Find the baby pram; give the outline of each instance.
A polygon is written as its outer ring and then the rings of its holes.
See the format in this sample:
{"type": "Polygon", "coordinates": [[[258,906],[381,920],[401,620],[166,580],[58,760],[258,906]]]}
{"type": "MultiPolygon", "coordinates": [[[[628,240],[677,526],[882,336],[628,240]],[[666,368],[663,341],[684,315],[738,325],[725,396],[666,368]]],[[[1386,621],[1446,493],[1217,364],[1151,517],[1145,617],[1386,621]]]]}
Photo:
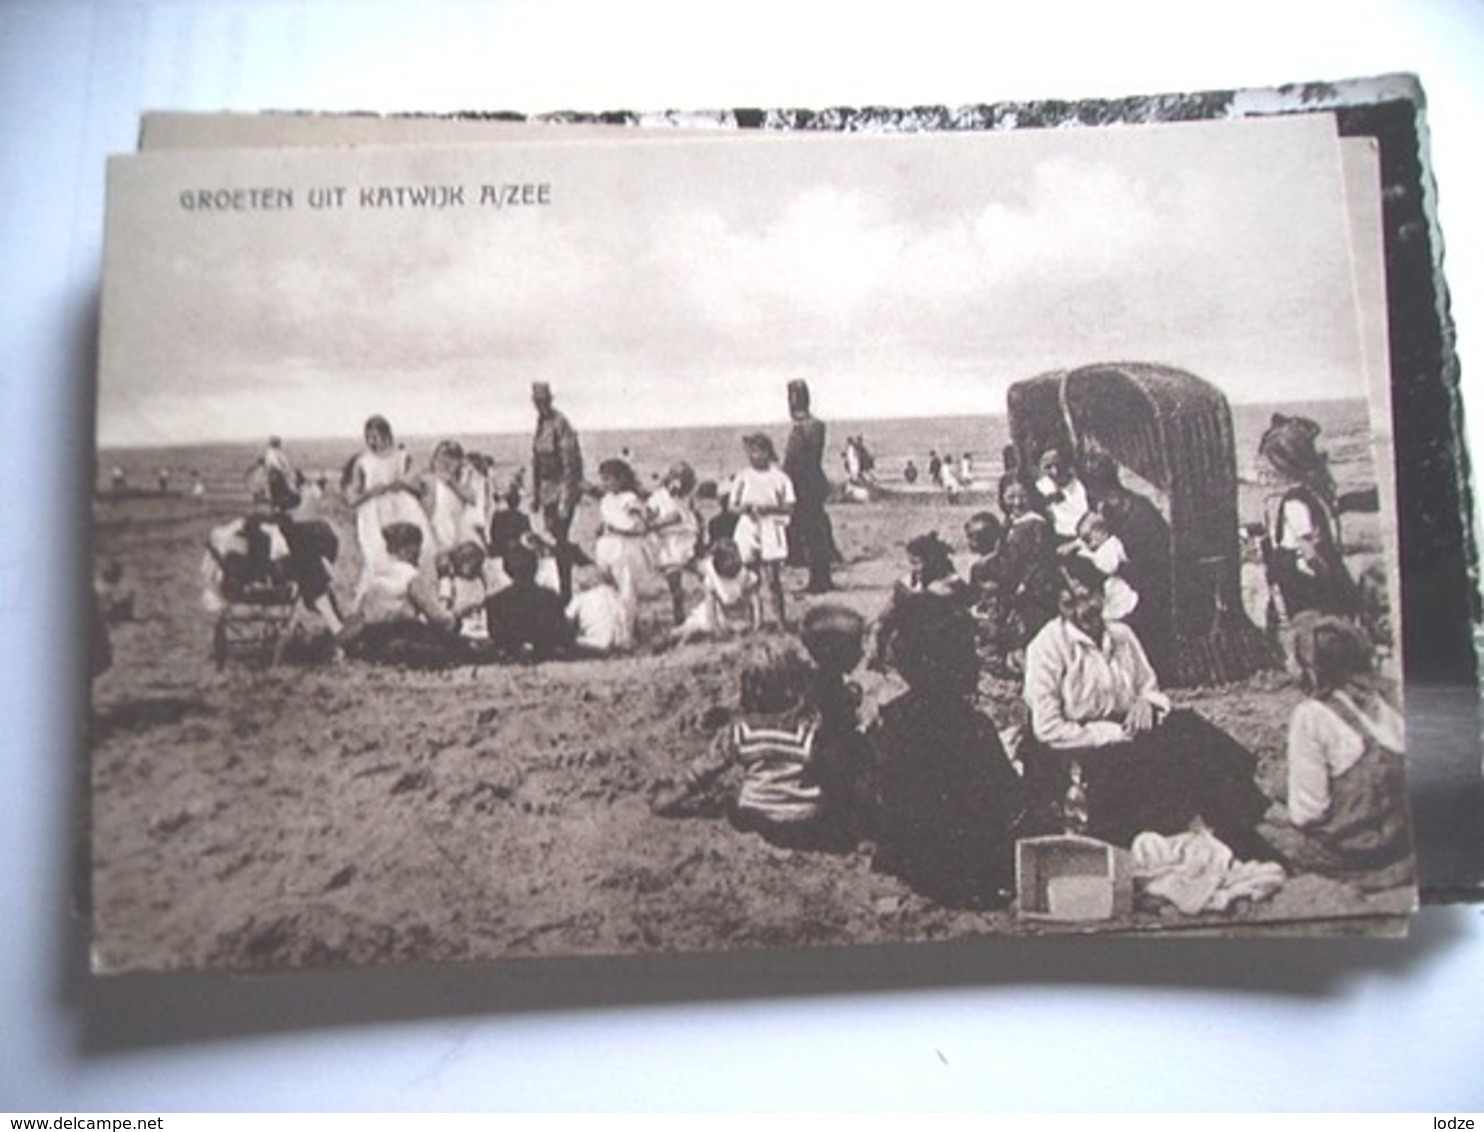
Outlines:
{"type": "Polygon", "coordinates": [[[329,565],[338,554],[338,541],[329,525],[321,521],[299,523],[287,518],[252,515],[218,526],[209,534],[202,569],[205,586],[202,603],[213,616],[212,657],[219,671],[233,655],[263,663],[278,663],[304,612],[329,595],[329,565]]]}

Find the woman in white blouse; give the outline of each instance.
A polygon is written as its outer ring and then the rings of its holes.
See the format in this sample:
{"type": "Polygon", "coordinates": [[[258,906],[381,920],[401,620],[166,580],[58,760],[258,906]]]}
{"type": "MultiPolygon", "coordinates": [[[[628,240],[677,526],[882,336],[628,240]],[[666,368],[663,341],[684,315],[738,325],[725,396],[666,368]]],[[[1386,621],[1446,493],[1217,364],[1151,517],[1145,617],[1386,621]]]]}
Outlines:
{"type": "Polygon", "coordinates": [[[1086,833],[1126,847],[1140,832],[1179,833],[1199,818],[1242,859],[1271,859],[1276,855],[1253,831],[1270,803],[1254,783],[1255,759],[1239,742],[1191,710],[1176,710],[1163,692],[1137,636],[1126,625],[1104,620],[1102,574],[1091,562],[1073,557],[1061,566],[1059,614],[1041,630],[1026,649],[1024,696],[1030,712],[1031,734],[1021,749],[1029,788],[1042,805],[1043,821],[1055,822],[1075,766],[1086,793],[1086,833]]]}

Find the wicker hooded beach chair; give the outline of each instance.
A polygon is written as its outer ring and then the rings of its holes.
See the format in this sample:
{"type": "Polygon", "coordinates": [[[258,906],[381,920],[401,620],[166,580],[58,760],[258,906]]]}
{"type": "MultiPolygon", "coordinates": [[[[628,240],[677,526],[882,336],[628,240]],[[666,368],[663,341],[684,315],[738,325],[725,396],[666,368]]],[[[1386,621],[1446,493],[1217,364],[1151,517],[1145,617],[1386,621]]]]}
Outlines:
{"type": "Polygon", "coordinates": [[[1103,363],[1048,373],[1012,385],[1007,394],[1013,460],[1030,469],[1047,448],[1058,447],[1082,467],[1089,453],[1103,452],[1140,482],[1133,488],[1151,499],[1168,525],[1167,567],[1158,573],[1168,580],[1159,593],[1140,593],[1140,601],[1161,602],[1172,634],[1163,680],[1171,686],[1203,686],[1231,683],[1279,662],[1274,645],[1249,619],[1242,604],[1237,462],[1230,408],[1222,391],[1192,374],[1167,366],[1142,363],[1103,363]]]}

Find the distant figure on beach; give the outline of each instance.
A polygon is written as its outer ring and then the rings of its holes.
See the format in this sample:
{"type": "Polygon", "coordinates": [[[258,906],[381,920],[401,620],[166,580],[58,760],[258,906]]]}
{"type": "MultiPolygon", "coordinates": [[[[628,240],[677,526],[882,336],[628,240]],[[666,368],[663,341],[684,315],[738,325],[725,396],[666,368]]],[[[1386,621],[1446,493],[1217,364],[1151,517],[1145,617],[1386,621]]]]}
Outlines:
{"type": "Polygon", "coordinates": [[[532,512],[541,515],[548,535],[554,546],[561,598],[564,604],[572,598],[572,572],[574,559],[570,535],[574,515],[582,493],[583,465],[578,434],[563,413],[555,409],[551,386],[544,381],[532,384],[532,402],[537,414],[537,426],[533,441],[532,478],[532,512]]]}
{"type": "Polygon", "coordinates": [[[169,494],[169,489],[171,473],[169,468],[163,467],[157,470],[157,477],[158,493],[163,496],[169,494]]]}
{"type": "Polygon", "coordinates": [[[265,496],[272,510],[279,513],[291,511],[299,505],[301,499],[298,489],[299,476],[284,450],[280,436],[271,436],[263,451],[248,468],[247,473],[250,482],[257,482],[261,484],[260,490],[265,496]]]}
{"type": "Polygon", "coordinates": [[[939,487],[943,486],[943,462],[936,450],[930,450],[928,455],[927,470],[929,481],[935,486],[939,487]]]}
{"type": "Polygon", "coordinates": [[[848,484],[856,484],[862,482],[862,469],[859,450],[856,445],[856,437],[848,437],[842,453],[842,460],[848,484]]]}
{"type": "Polygon", "coordinates": [[[974,473],[974,464],[972,454],[965,451],[960,460],[958,474],[961,483],[966,489],[972,485],[974,473]]]}
{"type": "Polygon", "coordinates": [[[941,478],[942,486],[949,502],[954,504],[965,486],[959,478],[957,473],[951,464],[945,464],[941,471],[941,478]]]}
{"type": "Polygon", "coordinates": [[[914,485],[917,481],[920,475],[918,467],[913,460],[909,458],[906,462],[903,471],[903,479],[909,485],[914,485]]]}
{"type": "Polygon", "coordinates": [[[826,426],[812,414],[809,385],[804,380],[793,380],[787,386],[789,412],[793,422],[785,452],[782,469],[793,485],[795,504],[787,529],[789,565],[808,568],[807,593],[818,594],[833,590],[832,566],[836,553],[832,527],[826,507],[830,486],[823,467],[826,444],[826,426]]]}
{"type": "Polygon", "coordinates": [[[848,483],[855,485],[866,485],[874,481],[875,458],[867,446],[863,435],[848,436],[843,455],[843,459],[848,483]]]}
{"type": "Polygon", "coordinates": [[[110,475],[110,480],[111,488],[114,494],[122,494],[127,491],[128,485],[126,473],[121,466],[115,465],[111,468],[110,475]]]}
{"type": "Polygon", "coordinates": [[[206,493],[205,483],[200,472],[196,471],[192,473],[191,495],[194,501],[199,505],[204,504],[206,493]]]}

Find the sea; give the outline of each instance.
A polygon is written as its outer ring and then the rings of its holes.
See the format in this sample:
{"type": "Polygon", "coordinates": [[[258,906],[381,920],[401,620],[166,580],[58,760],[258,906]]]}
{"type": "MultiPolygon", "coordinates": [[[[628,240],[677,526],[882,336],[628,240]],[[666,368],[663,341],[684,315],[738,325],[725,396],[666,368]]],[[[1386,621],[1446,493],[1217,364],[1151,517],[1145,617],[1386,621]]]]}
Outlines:
{"type": "MultiPolygon", "coordinates": [[[[969,454],[975,486],[988,487],[998,478],[1010,436],[1008,418],[1003,414],[858,420],[827,419],[829,449],[825,468],[832,478],[844,479],[843,452],[847,436],[861,436],[876,460],[876,475],[883,485],[899,484],[909,459],[924,473],[932,451],[957,463],[969,454]]],[[[572,422],[579,432],[589,476],[594,479],[598,462],[611,457],[627,458],[643,483],[656,482],[674,461],[687,460],[702,480],[721,481],[746,465],[740,438],[755,431],[771,435],[781,455],[789,427],[786,421],[692,427],[606,430],[580,420],[572,422]]],[[[98,454],[98,492],[111,494],[116,470],[122,472],[129,494],[159,493],[163,474],[166,493],[188,493],[198,475],[210,499],[246,498],[245,475],[266,444],[233,442],[155,448],[101,449],[98,454]]],[[[1255,448],[1274,412],[1312,417],[1323,429],[1321,440],[1343,489],[1375,483],[1370,447],[1371,429],[1365,400],[1347,400],[1232,405],[1239,473],[1247,480],[1255,448]]],[[[294,465],[312,478],[323,476],[331,487],[338,484],[342,468],[361,451],[361,437],[285,440],[285,448],[294,465]]],[[[531,434],[466,434],[453,436],[469,450],[486,453],[495,459],[497,483],[529,463],[531,434]]],[[[418,466],[424,466],[441,436],[399,436],[418,466]]]]}

